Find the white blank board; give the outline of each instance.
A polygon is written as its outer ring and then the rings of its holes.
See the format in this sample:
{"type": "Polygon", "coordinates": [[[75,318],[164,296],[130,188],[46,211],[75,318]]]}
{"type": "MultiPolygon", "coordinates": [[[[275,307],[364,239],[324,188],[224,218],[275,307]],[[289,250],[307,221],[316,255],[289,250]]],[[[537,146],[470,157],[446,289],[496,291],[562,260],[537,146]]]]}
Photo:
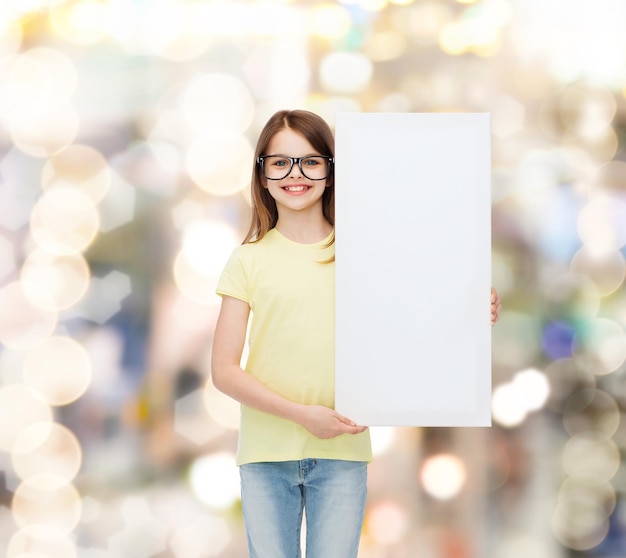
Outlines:
{"type": "Polygon", "coordinates": [[[491,269],[490,182],[491,170],[489,114],[477,113],[366,113],[337,114],[336,123],[336,390],[335,409],[360,425],[453,426],[487,426],[491,424],[491,340],[490,307],[491,269]]]}

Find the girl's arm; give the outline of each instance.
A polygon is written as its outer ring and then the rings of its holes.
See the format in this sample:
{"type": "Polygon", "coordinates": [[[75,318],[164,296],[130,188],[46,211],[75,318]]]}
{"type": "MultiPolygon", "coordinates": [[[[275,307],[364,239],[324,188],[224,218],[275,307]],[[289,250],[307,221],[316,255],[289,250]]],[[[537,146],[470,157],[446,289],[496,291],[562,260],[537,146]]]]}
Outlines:
{"type": "Polygon", "coordinates": [[[287,399],[270,389],[242,369],[240,365],[250,310],[248,304],[233,297],[224,296],[215,332],[212,356],[212,381],[217,389],[245,405],[298,423],[319,438],[332,438],[344,433],[355,434],[365,431],[365,427],[358,426],[332,409],[319,405],[306,405],[297,403],[287,399]]]}

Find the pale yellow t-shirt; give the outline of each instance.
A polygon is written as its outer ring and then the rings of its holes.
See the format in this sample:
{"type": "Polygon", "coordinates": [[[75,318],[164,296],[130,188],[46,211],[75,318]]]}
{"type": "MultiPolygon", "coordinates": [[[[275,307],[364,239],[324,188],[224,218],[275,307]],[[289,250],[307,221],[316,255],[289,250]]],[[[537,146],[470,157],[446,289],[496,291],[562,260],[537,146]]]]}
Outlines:
{"type": "MultiPolygon", "coordinates": [[[[332,257],[335,246],[325,247],[331,237],[314,244],[301,244],[292,241],[273,228],[260,241],[236,247],[229,260],[218,283],[217,294],[234,297],[248,303],[253,314],[249,340],[249,353],[246,370],[274,391],[293,401],[334,407],[334,276],[334,263],[320,263],[332,257]]],[[[357,435],[346,434],[327,440],[319,439],[297,423],[242,405],[237,463],[297,460],[308,458],[340,459],[354,461],[371,461],[372,457],[369,430],[357,435]]]]}

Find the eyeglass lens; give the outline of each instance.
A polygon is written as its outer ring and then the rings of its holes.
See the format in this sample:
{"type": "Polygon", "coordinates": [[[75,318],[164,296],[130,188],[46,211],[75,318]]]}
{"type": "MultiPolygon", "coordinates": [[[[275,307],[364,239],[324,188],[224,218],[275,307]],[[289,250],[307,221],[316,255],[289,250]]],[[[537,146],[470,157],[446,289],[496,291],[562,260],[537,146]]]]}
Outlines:
{"type": "Polygon", "coordinates": [[[263,164],[264,174],[266,178],[274,180],[282,179],[288,176],[292,169],[293,164],[297,161],[303,175],[307,178],[313,180],[320,180],[328,177],[330,163],[327,158],[319,156],[310,156],[299,159],[276,156],[268,156],[263,159],[263,164]]]}

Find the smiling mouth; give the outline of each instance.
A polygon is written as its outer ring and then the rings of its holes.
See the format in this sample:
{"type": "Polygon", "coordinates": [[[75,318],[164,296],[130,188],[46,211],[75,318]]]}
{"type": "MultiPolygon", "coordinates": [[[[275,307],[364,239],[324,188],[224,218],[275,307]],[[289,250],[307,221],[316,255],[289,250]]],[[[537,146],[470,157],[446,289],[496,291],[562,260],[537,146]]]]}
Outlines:
{"type": "Polygon", "coordinates": [[[310,189],[311,187],[312,186],[304,185],[294,185],[290,186],[286,186],[282,187],[282,189],[288,192],[302,192],[310,189]]]}

